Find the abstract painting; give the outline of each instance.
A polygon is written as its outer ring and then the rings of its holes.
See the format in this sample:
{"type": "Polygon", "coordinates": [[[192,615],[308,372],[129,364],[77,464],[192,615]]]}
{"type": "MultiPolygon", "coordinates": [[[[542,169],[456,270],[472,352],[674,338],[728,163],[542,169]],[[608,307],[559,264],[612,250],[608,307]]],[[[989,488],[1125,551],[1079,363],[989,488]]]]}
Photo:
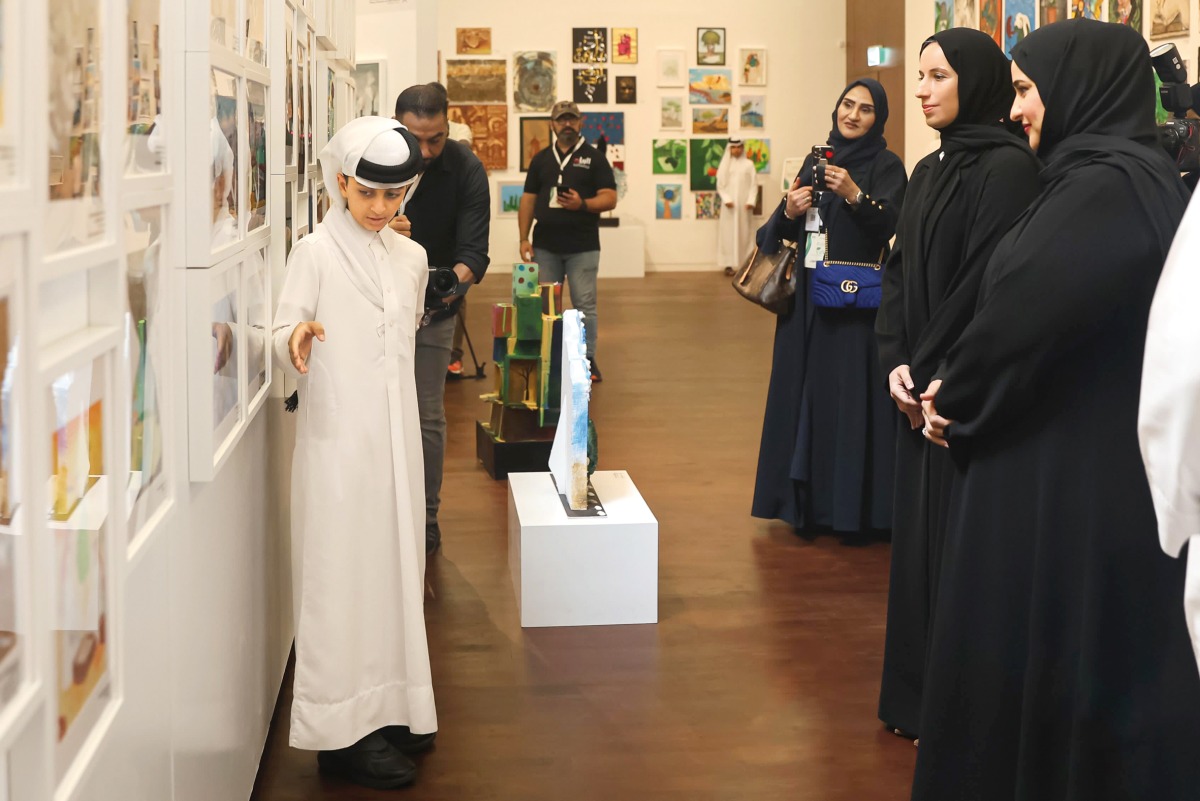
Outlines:
{"type": "Polygon", "coordinates": [[[1109,0],[1109,21],[1126,25],[1141,33],[1143,29],[1143,0],[1109,0]]]}
{"type": "Polygon", "coordinates": [[[490,55],[492,51],[492,32],[490,28],[456,28],[456,55],[490,55]]]}
{"type": "Polygon", "coordinates": [[[658,53],[657,70],[657,87],[684,87],[686,77],[684,51],[677,49],[660,49],[658,53]]]}
{"type": "Polygon", "coordinates": [[[656,189],[656,219],[663,220],[679,220],[682,216],[682,184],[657,184],[656,189]]]}
{"type": "Polygon", "coordinates": [[[718,194],[711,191],[702,191],[694,193],[695,217],[698,220],[712,220],[719,219],[720,215],[721,205],[718,194]]]}
{"type": "Polygon", "coordinates": [[[948,29],[954,26],[954,9],[953,0],[934,0],[935,12],[935,21],[934,32],[937,33],[948,29]]]}
{"type": "Polygon", "coordinates": [[[1040,25],[1043,26],[1067,19],[1067,0],[1039,0],[1040,4],[1040,25]]]}
{"type": "Polygon", "coordinates": [[[572,49],[573,63],[584,64],[608,63],[607,28],[573,28],[572,49]]]}
{"type": "Polygon", "coordinates": [[[741,72],[741,85],[746,86],[765,86],[767,82],[766,48],[741,48],[739,60],[741,72]]]}
{"type": "Polygon", "coordinates": [[[756,173],[766,173],[770,172],[770,139],[745,139],[745,156],[755,163],[756,173]]]}
{"type": "Polygon", "coordinates": [[[1151,0],[1152,15],[1151,20],[1151,38],[1173,37],[1187,34],[1190,29],[1190,3],[1186,0],[1151,0]]]}
{"type": "Polygon", "coordinates": [[[447,59],[446,64],[446,86],[450,103],[506,103],[506,61],[496,59],[477,59],[473,60],[447,59]]]}
{"type": "Polygon", "coordinates": [[[727,139],[706,139],[698,138],[689,140],[689,164],[690,187],[691,191],[715,191],[717,170],[727,145],[727,139]]]}
{"type": "Polygon", "coordinates": [[[607,69],[602,67],[595,67],[591,68],[578,68],[573,70],[573,99],[578,104],[603,104],[608,102],[608,82],[607,69]]]}
{"type": "Polygon", "coordinates": [[[981,0],[979,24],[980,30],[988,35],[996,42],[997,46],[1003,48],[1004,44],[1001,29],[1002,24],[1001,15],[1001,0],[981,0]]]}
{"type": "Polygon", "coordinates": [[[549,117],[522,117],[520,121],[520,171],[524,172],[528,171],[530,162],[536,153],[553,144],[553,132],[549,117]]]}
{"type": "Polygon", "coordinates": [[[619,104],[633,104],[637,102],[637,80],[636,76],[618,76],[615,80],[615,102],[619,104]]]}
{"type": "Polygon", "coordinates": [[[652,174],[686,174],[688,146],[686,141],[681,139],[655,139],[652,144],[652,174]]]}
{"type": "Polygon", "coordinates": [[[584,115],[580,125],[580,135],[590,144],[599,147],[602,139],[604,146],[625,144],[625,112],[589,112],[584,115]]]}
{"type": "Polygon", "coordinates": [[[660,97],[661,108],[660,115],[660,128],[666,130],[683,130],[683,100],[681,96],[660,97]]]}
{"type": "Polygon", "coordinates": [[[1071,18],[1102,19],[1102,6],[1103,0],[1071,0],[1071,18]]]}
{"type": "Polygon", "coordinates": [[[482,162],[486,170],[506,170],[508,166],[508,122],[507,105],[475,104],[471,105],[450,105],[448,112],[448,119],[465,124],[472,130],[472,150],[482,162]]]}
{"type": "Polygon", "coordinates": [[[692,133],[709,135],[718,134],[729,134],[729,108],[692,108],[692,133]]]}
{"type": "Polygon", "coordinates": [[[973,28],[977,27],[976,12],[976,7],[978,0],[954,0],[955,4],[954,19],[956,27],[964,27],[973,28]]]}
{"type": "Polygon", "coordinates": [[[689,69],[689,99],[691,104],[729,104],[732,100],[732,71],[728,69],[719,70],[699,68],[689,69]]]}
{"type": "Polygon", "coordinates": [[[765,109],[765,95],[740,95],[740,128],[745,129],[764,129],[765,109]]]}
{"type": "Polygon", "coordinates": [[[524,182],[499,181],[497,184],[498,206],[497,216],[504,217],[516,217],[519,211],[520,201],[524,191],[524,182]]]}
{"type": "Polygon", "coordinates": [[[697,39],[696,64],[703,65],[721,66],[725,65],[726,51],[726,33],[725,28],[697,28],[697,39]]]}
{"type": "Polygon", "coordinates": [[[638,64],[638,39],[637,28],[612,28],[612,44],[613,50],[612,63],[638,64]]]}
{"type": "Polygon", "coordinates": [[[1011,49],[1034,29],[1035,9],[1033,0],[1006,0],[1004,8],[1005,17],[1004,28],[1004,46],[1006,54],[1011,58],[1011,49]]]}
{"type": "Polygon", "coordinates": [[[514,54],[514,93],[513,98],[516,111],[549,111],[556,101],[556,58],[554,52],[540,51],[522,51],[514,54]]]}

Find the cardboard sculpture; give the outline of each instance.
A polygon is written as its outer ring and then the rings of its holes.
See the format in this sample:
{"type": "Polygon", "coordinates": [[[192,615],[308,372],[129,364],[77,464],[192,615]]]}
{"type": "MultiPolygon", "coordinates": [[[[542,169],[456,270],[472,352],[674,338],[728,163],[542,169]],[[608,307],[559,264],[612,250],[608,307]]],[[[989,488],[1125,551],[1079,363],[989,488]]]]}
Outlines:
{"type": "Polygon", "coordinates": [[[549,465],[559,493],[563,496],[571,510],[584,510],[588,508],[589,444],[588,407],[591,386],[590,367],[587,359],[583,314],[576,310],[564,312],[562,324],[562,366],[559,420],[549,460],[549,465]]]}

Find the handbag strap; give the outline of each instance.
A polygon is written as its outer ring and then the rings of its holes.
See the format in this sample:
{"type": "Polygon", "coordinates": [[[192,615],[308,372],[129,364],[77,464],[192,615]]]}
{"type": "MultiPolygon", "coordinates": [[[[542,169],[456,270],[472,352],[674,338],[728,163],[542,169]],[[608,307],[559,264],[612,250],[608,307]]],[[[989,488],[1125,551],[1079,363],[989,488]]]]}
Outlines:
{"type": "Polygon", "coordinates": [[[825,246],[823,262],[827,264],[831,262],[851,266],[880,270],[886,253],[886,244],[881,247],[880,255],[874,263],[841,261],[830,259],[829,238],[829,234],[827,229],[824,233],[825,246]]]}

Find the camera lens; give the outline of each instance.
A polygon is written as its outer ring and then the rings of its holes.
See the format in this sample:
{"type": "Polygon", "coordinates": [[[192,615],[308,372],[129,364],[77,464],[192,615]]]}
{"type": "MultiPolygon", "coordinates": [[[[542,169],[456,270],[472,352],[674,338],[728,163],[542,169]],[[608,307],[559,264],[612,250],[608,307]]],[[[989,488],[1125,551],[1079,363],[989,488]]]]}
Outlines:
{"type": "Polygon", "coordinates": [[[431,268],[429,284],[430,292],[440,298],[448,297],[457,293],[459,286],[457,274],[451,268],[431,268]]]}

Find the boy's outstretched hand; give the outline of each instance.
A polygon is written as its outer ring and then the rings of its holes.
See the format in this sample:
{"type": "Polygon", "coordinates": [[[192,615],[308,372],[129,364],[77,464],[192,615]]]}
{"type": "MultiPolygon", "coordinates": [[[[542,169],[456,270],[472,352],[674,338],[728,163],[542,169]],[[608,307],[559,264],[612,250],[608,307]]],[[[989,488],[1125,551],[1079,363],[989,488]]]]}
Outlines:
{"type": "Polygon", "coordinates": [[[325,330],[321,323],[314,321],[297,323],[289,339],[289,352],[293,365],[301,375],[307,374],[308,370],[306,363],[312,349],[312,341],[314,337],[320,341],[325,341],[325,330]]]}

